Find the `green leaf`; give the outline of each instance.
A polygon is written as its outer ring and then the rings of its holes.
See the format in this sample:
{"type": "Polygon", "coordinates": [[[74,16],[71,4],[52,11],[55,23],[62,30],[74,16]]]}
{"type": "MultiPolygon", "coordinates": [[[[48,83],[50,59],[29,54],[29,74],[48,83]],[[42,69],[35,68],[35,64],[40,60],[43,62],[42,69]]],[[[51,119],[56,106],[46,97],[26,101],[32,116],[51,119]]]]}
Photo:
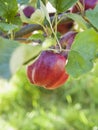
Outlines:
{"type": "Polygon", "coordinates": [[[66,16],[70,18],[76,22],[79,26],[81,28],[84,30],[88,28],[87,27],[85,20],[79,15],[74,13],[68,13],[66,16]]]}
{"type": "Polygon", "coordinates": [[[0,29],[3,31],[10,31],[14,30],[18,28],[18,26],[16,25],[5,23],[0,23],[0,29]]]}
{"type": "Polygon", "coordinates": [[[20,44],[17,42],[10,40],[5,39],[1,37],[0,38],[0,78],[9,78],[11,76],[10,63],[10,59],[12,55],[13,51],[14,53],[15,48],[17,48],[20,44]]]}
{"type": "Polygon", "coordinates": [[[30,60],[30,61],[36,57],[40,52],[42,49],[41,45],[36,46],[28,45],[21,44],[15,41],[2,38],[1,36],[0,38],[0,78],[6,78],[6,79],[10,78],[12,74],[16,72],[23,64],[30,60]]]}
{"type": "Polygon", "coordinates": [[[38,31],[38,32],[32,35],[27,39],[30,40],[28,39],[38,41],[40,42],[43,42],[45,38],[43,32],[42,31],[38,31]]]}
{"type": "Polygon", "coordinates": [[[47,20],[50,24],[51,23],[50,20],[49,14],[45,6],[41,1],[40,3],[41,7],[47,20]]]}
{"type": "Polygon", "coordinates": [[[77,2],[77,0],[49,0],[49,1],[56,9],[59,13],[62,12],[67,11],[71,6],[77,2]]]}
{"type": "Polygon", "coordinates": [[[22,9],[20,9],[20,17],[23,23],[24,22],[32,24],[36,24],[43,25],[43,20],[44,22],[45,15],[42,8],[40,9],[36,9],[36,11],[32,14],[30,18],[27,18],[24,14],[22,9]],[[39,16],[40,16],[40,17],[39,18],[39,16]]]}
{"type": "Polygon", "coordinates": [[[16,49],[13,54],[11,58],[10,63],[11,72],[14,73],[21,67],[22,67],[23,64],[27,64],[28,62],[32,61],[38,56],[42,49],[41,45],[34,46],[30,45],[24,45],[26,44],[22,45],[17,48],[16,49]],[[19,58],[18,59],[18,60],[15,59],[19,58]]]}
{"type": "Polygon", "coordinates": [[[72,45],[71,50],[69,53],[68,59],[68,63],[66,67],[67,71],[70,75],[74,77],[78,77],[87,72],[91,70],[93,66],[93,60],[95,59],[98,49],[98,35],[93,29],[89,29],[85,31],[78,34],[77,35],[72,45]]]}
{"type": "Polygon", "coordinates": [[[71,51],[69,55],[69,56],[68,60],[69,59],[68,63],[66,67],[67,71],[71,76],[76,77],[80,76],[82,74],[87,72],[92,69],[93,65],[92,62],[88,61],[85,60],[83,56],[81,56],[79,52],[75,51],[71,51]]]}
{"type": "Polygon", "coordinates": [[[56,43],[57,43],[55,39],[51,37],[47,37],[49,38],[46,38],[42,44],[42,49],[45,50],[54,45],[56,45],[56,43]]]}
{"type": "Polygon", "coordinates": [[[87,10],[86,12],[86,16],[92,25],[98,29],[98,5],[92,10],[87,10]]]}
{"type": "Polygon", "coordinates": [[[12,21],[11,22],[12,24],[17,26],[18,24],[19,28],[20,30],[20,26],[24,25],[23,24],[21,20],[19,15],[16,15],[12,21]]]}
{"type": "Polygon", "coordinates": [[[48,1],[49,0],[42,0],[42,2],[46,5],[48,1]]]}
{"type": "Polygon", "coordinates": [[[6,19],[7,19],[8,22],[12,22],[10,21],[13,20],[15,15],[16,15],[18,9],[18,5],[16,0],[11,0],[13,1],[9,0],[0,0],[0,16],[6,19]]]}
{"type": "Polygon", "coordinates": [[[36,9],[34,13],[31,15],[30,19],[32,22],[30,23],[33,23],[42,24],[44,20],[45,16],[44,12],[42,8],[38,9],[36,9]],[[40,16],[40,17],[39,18],[39,16],[40,16]]]}

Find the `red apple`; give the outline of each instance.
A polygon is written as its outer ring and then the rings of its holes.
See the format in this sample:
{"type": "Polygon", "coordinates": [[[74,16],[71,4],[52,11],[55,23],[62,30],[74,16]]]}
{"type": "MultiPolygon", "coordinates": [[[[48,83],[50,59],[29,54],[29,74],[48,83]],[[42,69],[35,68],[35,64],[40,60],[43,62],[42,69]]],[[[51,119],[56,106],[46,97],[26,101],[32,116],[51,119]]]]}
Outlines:
{"type": "MultiPolygon", "coordinates": [[[[31,6],[28,6],[24,7],[23,11],[26,17],[29,18],[30,18],[33,13],[35,12],[35,8],[31,6]]],[[[25,39],[28,38],[32,35],[32,32],[29,33],[24,35],[21,37],[25,39]]],[[[29,43],[27,39],[27,42],[26,39],[24,43],[24,41],[19,41],[22,43],[28,44],[29,43]]],[[[24,26],[28,25],[28,23],[23,22],[23,26],[24,26]]],[[[20,17],[20,14],[19,15],[20,17]]]]}
{"type": "Polygon", "coordinates": [[[43,51],[37,60],[33,63],[27,67],[27,76],[29,80],[32,84],[34,84],[38,86],[41,86],[47,89],[54,89],[59,87],[63,84],[65,83],[69,76],[66,71],[65,68],[66,62],[66,58],[65,60],[64,56],[60,55],[59,53],[55,53],[52,51],[43,51]]]}
{"type": "MultiPolygon", "coordinates": [[[[85,10],[90,9],[94,9],[96,5],[97,3],[98,5],[98,0],[85,0],[85,10]]],[[[80,0],[82,4],[83,4],[83,0],[80,0]]]]}
{"type": "Polygon", "coordinates": [[[63,23],[59,23],[57,26],[57,31],[61,33],[62,35],[66,33],[72,28],[74,24],[73,21],[68,22],[70,21],[63,23]]]}
{"type": "Polygon", "coordinates": [[[34,7],[30,6],[26,6],[23,10],[24,13],[26,17],[31,18],[29,17],[33,14],[32,13],[36,12],[35,11],[34,7]]]}
{"type": "MultiPolygon", "coordinates": [[[[96,4],[98,4],[98,0],[83,0],[79,0],[82,5],[84,6],[84,10],[93,9],[95,8],[96,4]],[[84,1],[84,3],[82,2],[84,1]]],[[[79,8],[78,7],[77,8],[78,4],[76,4],[72,7],[71,12],[73,13],[80,12],[79,8]]]]}
{"type": "Polygon", "coordinates": [[[72,31],[67,32],[65,35],[62,36],[59,42],[60,42],[62,48],[66,50],[63,52],[62,51],[63,56],[65,56],[67,58],[69,50],[70,50],[72,44],[77,33],[78,32],[72,31]]]}

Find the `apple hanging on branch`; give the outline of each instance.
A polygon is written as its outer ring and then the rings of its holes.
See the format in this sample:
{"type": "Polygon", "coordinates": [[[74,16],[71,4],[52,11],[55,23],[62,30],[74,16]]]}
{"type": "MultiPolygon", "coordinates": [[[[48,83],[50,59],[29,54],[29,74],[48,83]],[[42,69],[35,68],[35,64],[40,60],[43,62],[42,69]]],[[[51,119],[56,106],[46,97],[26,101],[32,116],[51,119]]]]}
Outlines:
{"type": "MultiPolygon", "coordinates": [[[[2,49],[2,40],[7,39],[4,43],[6,47],[6,42],[10,39],[20,41],[24,35],[34,32],[30,38],[27,37],[23,40],[27,41],[29,40],[30,45],[18,45],[20,46],[24,46],[25,50],[27,49],[26,53],[23,55],[22,50],[18,57],[24,61],[19,60],[19,65],[23,65],[31,61],[32,61],[31,65],[27,65],[27,72],[28,78],[31,82],[33,84],[44,87],[48,89],[53,89],[59,87],[67,81],[69,75],[73,77],[78,77],[92,69],[93,64],[98,56],[98,28],[97,24],[98,18],[96,15],[98,14],[98,6],[96,6],[98,0],[72,0],[60,2],[59,0],[57,3],[51,0],[51,4],[56,8],[56,13],[51,16],[47,10],[46,5],[43,4],[42,0],[38,0],[39,4],[35,5],[36,9],[31,6],[27,6],[23,9],[22,3],[17,7],[18,3],[15,4],[16,7],[12,9],[14,7],[14,3],[4,2],[5,1],[0,2],[5,6],[1,6],[0,20],[0,24],[1,32],[0,30],[1,42],[1,51],[2,49]],[[77,1],[79,8],[77,13],[75,14],[68,11],[77,1]],[[47,38],[53,38],[56,43],[55,45],[53,41],[47,42],[47,38]],[[19,16],[20,19],[17,23],[17,17],[15,16],[19,16]],[[38,33],[34,38],[34,33],[38,33]],[[20,20],[22,24],[18,23],[20,20]],[[31,50],[29,52],[28,46],[31,50]],[[31,52],[33,48],[35,51],[31,52]],[[35,49],[38,47],[40,49],[35,49]],[[37,57],[37,60],[34,59],[37,57]],[[6,11],[6,7],[8,7],[6,11]],[[19,15],[17,15],[18,11],[19,15]],[[66,76],[67,74],[67,78],[65,78],[66,76]]],[[[10,48],[9,44],[6,48],[10,48]]],[[[12,56],[10,54],[9,60],[12,56]]],[[[11,49],[6,49],[9,50],[11,49]]],[[[7,52],[6,53],[8,56],[7,52]]],[[[9,62],[10,64],[10,59],[9,62]]]]}
{"type": "MultiPolygon", "coordinates": [[[[35,85],[43,87],[47,89],[54,89],[59,87],[65,83],[69,77],[69,73],[66,71],[66,67],[69,68],[66,66],[69,59],[68,58],[71,47],[74,42],[74,40],[79,30],[77,31],[70,31],[70,30],[74,25],[73,26],[73,21],[67,23],[67,22],[63,24],[62,22],[62,24],[58,22],[60,24],[57,24],[56,18],[57,18],[56,14],[54,18],[55,25],[53,26],[56,26],[56,29],[52,27],[54,23],[51,22],[49,15],[45,8],[43,4],[42,4],[41,8],[34,12],[34,14],[27,18],[23,16],[23,20],[35,24],[36,22],[43,27],[43,31],[46,35],[45,36],[44,42],[46,38],[52,37],[56,40],[57,44],[55,46],[51,41],[51,47],[50,44],[46,43],[47,44],[45,50],[41,52],[40,56],[38,56],[36,60],[31,63],[31,64],[27,66],[27,76],[30,82],[35,85]],[[61,38],[59,40],[57,33],[58,32],[62,33],[61,34],[61,38]],[[41,14],[42,11],[41,19],[39,19],[39,13],[41,14]],[[66,27],[67,28],[67,32],[66,29],[66,27]],[[62,30],[63,29],[64,29],[66,30],[62,30]],[[45,24],[46,22],[46,26],[45,24]],[[47,47],[48,45],[48,49],[47,47]],[[48,30],[49,29],[51,30],[48,30]],[[63,34],[65,35],[62,35],[63,34]]],[[[75,62],[78,66],[78,61],[81,62],[82,62],[83,59],[83,63],[85,61],[83,58],[85,57],[79,56],[81,57],[80,61],[77,55],[76,59],[77,58],[75,62]]],[[[83,21],[84,20],[80,21],[76,19],[80,24],[84,25],[86,23],[83,21]]],[[[76,50],[74,54],[74,49],[72,52],[74,55],[79,53],[78,51],[80,50],[76,50]]],[[[75,17],[73,20],[75,21],[75,17]]],[[[86,30],[81,30],[84,31],[86,30]]],[[[88,9],[87,7],[86,9],[88,9]]],[[[81,18],[82,20],[82,16],[81,18]]],[[[85,62],[84,64],[86,64],[85,62]]],[[[81,67],[82,65],[81,66],[78,67],[81,67]]]]}
{"type": "Polygon", "coordinates": [[[65,68],[66,64],[66,60],[65,57],[58,53],[56,53],[52,51],[43,51],[36,61],[27,67],[27,75],[31,83],[37,85],[37,86],[41,86],[47,89],[54,89],[59,87],[65,83],[69,76],[66,71],[65,68]]]}
{"type": "MultiPolygon", "coordinates": [[[[66,50],[64,51],[59,52],[49,51],[43,51],[38,58],[38,59],[31,64],[27,67],[27,74],[29,81],[33,84],[38,85],[36,86],[41,86],[47,89],[54,89],[59,87],[64,84],[67,80],[69,76],[68,72],[67,74],[65,67],[66,68],[68,52],[70,52],[67,50],[70,50],[72,44],[77,33],[75,31],[71,31],[67,33],[60,39],[60,44],[63,50],[64,49],[66,50]]],[[[52,40],[47,40],[50,42],[55,42],[52,40]]],[[[49,45],[48,41],[46,44],[48,43],[49,45]]]]}
{"type": "Polygon", "coordinates": [[[83,9],[84,11],[90,9],[94,9],[97,4],[98,4],[98,0],[79,0],[79,2],[74,5],[71,9],[71,12],[74,13],[81,12],[83,9]],[[80,4],[81,4],[81,5],[80,6],[80,4]]]}

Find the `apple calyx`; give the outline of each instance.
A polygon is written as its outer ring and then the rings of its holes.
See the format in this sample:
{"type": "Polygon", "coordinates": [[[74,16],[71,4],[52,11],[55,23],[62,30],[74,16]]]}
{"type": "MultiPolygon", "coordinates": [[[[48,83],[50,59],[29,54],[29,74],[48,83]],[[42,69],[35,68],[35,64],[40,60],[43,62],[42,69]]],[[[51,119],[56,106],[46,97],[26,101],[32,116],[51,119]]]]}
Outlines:
{"type": "Polygon", "coordinates": [[[27,76],[29,80],[32,84],[34,84],[38,86],[41,86],[47,89],[54,89],[59,87],[65,83],[69,76],[66,71],[65,68],[66,63],[66,59],[62,55],[58,53],[54,53],[53,51],[43,51],[40,55],[38,59],[33,63],[27,67],[27,76]]]}

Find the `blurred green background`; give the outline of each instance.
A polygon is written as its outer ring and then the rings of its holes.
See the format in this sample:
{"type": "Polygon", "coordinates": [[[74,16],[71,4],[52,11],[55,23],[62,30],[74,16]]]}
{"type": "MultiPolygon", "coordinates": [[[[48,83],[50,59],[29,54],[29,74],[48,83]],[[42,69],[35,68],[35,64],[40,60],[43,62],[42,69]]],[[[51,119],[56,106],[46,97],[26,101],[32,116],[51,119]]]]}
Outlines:
{"type": "Polygon", "coordinates": [[[17,72],[17,74],[11,78],[9,82],[3,79],[0,79],[0,130],[98,130],[98,61],[95,65],[93,70],[87,74],[76,80],[76,79],[71,78],[61,87],[57,89],[53,90],[47,90],[43,88],[32,85],[28,82],[26,75],[25,68],[23,68],[17,72]]]}

